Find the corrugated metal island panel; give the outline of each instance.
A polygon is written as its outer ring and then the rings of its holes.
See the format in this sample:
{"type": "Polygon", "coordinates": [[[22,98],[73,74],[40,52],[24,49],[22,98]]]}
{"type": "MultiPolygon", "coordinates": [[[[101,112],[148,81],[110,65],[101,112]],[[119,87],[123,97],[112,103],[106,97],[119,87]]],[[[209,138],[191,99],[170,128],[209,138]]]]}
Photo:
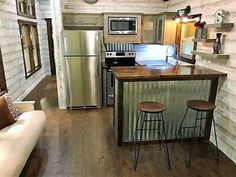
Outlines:
{"type": "MultiPolygon", "coordinates": [[[[137,115],[136,106],[138,102],[145,101],[157,101],[162,103],[167,106],[167,110],[164,111],[164,117],[166,130],[168,139],[173,139],[175,136],[186,109],[186,101],[190,99],[199,99],[208,100],[210,88],[210,80],[192,80],[188,81],[174,81],[138,82],[124,82],[123,99],[123,111],[124,115],[123,120],[123,134],[122,141],[125,142],[130,141],[135,127],[137,115]]],[[[186,125],[194,124],[194,120],[197,112],[189,110],[187,117],[186,125]]],[[[158,135],[150,131],[150,133],[145,133],[143,136],[144,140],[153,140],[158,139],[158,135]]],[[[185,137],[190,137],[190,131],[185,130],[187,131],[183,132],[185,137]]],[[[201,124],[204,125],[205,121],[201,124]]]]}

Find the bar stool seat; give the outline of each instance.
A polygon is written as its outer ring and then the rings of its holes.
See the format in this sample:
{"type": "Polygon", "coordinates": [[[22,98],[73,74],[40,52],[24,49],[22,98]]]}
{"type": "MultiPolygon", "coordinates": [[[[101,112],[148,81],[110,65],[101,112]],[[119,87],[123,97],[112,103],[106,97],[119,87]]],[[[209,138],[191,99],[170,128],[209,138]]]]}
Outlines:
{"type": "Polygon", "coordinates": [[[135,130],[132,137],[131,146],[131,150],[134,144],[134,169],[136,170],[139,159],[139,155],[140,147],[142,140],[143,136],[143,132],[152,131],[153,131],[157,132],[160,143],[164,145],[164,150],[166,157],[168,165],[168,169],[171,169],[170,162],[168,147],[166,139],[165,123],[164,122],[163,111],[166,110],[166,106],[160,103],[151,101],[145,101],[137,104],[136,109],[137,107],[137,116],[138,114],[136,121],[135,130]]]}
{"type": "Polygon", "coordinates": [[[216,108],[215,104],[212,103],[208,101],[202,100],[188,100],[186,104],[187,104],[188,107],[194,110],[199,111],[210,111],[215,109],[216,108]]]}
{"type": "Polygon", "coordinates": [[[137,105],[137,109],[144,112],[152,113],[156,113],[163,112],[166,108],[166,106],[162,104],[157,102],[148,101],[146,102],[142,102],[137,105]]]}

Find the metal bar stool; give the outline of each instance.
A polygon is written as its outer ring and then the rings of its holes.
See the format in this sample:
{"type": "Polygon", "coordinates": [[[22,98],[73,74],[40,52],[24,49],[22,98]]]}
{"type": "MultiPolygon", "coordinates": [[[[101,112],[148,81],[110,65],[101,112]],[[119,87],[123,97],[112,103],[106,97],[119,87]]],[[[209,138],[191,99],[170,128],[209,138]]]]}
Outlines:
{"type": "Polygon", "coordinates": [[[164,151],[167,159],[168,165],[168,169],[170,169],[171,168],[168,148],[166,140],[166,136],[165,127],[163,116],[163,112],[166,108],[166,106],[160,103],[156,102],[142,102],[137,105],[138,117],[136,121],[136,126],[135,131],[132,138],[131,145],[131,150],[134,144],[134,168],[136,171],[138,160],[139,162],[139,155],[141,140],[142,142],[143,131],[157,131],[159,139],[159,140],[162,144],[162,135],[164,135],[164,151]],[[143,128],[148,126],[143,126],[148,123],[148,122],[153,123],[155,123],[157,128],[143,128]],[[152,114],[154,118],[148,118],[147,114],[152,114]],[[139,138],[138,140],[138,131],[140,131],[139,138]],[[162,125],[162,134],[161,131],[161,123],[162,125]]]}
{"type": "MultiPolygon", "coordinates": [[[[202,126],[202,120],[206,119],[206,117],[203,117],[203,112],[213,112],[216,107],[215,104],[208,101],[200,100],[188,100],[186,103],[187,107],[183,118],[181,122],[180,126],[176,135],[175,140],[179,137],[179,135],[183,138],[182,134],[182,130],[187,129],[193,129],[192,139],[191,141],[193,141],[193,140],[195,136],[196,129],[199,128],[199,139],[202,131],[205,136],[205,132],[202,126]],[[196,118],[193,126],[183,126],[184,121],[186,120],[186,116],[189,108],[193,110],[197,111],[196,118]],[[200,113],[200,118],[199,115],[199,111],[200,113]],[[199,121],[199,126],[198,124],[199,121]]],[[[219,151],[217,141],[216,131],[214,115],[212,119],[213,121],[213,126],[214,130],[216,147],[217,162],[219,165],[219,151]]],[[[193,142],[192,142],[191,143],[190,148],[190,152],[188,161],[187,163],[186,156],[185,152],[184,150],[184,155],[186,166],[188,167],[190,166],[193,148],[193,142]]],[[[175,144],[176,141],[175,141],[172,147],[173,149],[175,144]]]]}

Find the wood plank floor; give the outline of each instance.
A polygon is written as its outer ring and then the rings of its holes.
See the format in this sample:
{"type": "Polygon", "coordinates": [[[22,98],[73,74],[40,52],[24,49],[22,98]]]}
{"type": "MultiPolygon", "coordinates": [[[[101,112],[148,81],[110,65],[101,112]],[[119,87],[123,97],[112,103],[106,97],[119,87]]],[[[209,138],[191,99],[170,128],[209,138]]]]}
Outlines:
{"type": "Polygon", "coordinates": [[[112,108],[105,108],[90,110],[59,110],[57,104],[56,81],[54,77],[46,77],[24,100],[36,100],[36,109],[43,109],[47,115],[48,121],[46,129],[40,138],[29,159],[20,177],[186,177],[235,177],[236,173],[236,165],[231,160],[221,153],[220,156],[220,165],[217,165],[214,155],[210,150],[206,144],[201,144],[199,148],[196,143],[192,164],[190,168],[186,168],[184,164],[182,150],[178,143],[171,153],[171,163],[172,167],[171,171],[168,171],[163,151],[163,147],[161,152],[158,145],[143,145],[141,148],[140,160],[138,164],[137,171],[134,171],[132,164],[132,152],[128,146],[121,147],[117,147],[114,133],[112,127],[112,108]]]}

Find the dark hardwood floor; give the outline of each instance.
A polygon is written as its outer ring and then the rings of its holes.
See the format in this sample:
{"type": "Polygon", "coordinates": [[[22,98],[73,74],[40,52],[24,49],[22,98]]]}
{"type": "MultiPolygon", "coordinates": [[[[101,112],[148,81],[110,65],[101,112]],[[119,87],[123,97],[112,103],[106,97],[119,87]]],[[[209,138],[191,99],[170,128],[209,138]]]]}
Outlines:
{"type": "Polygon", "coordinates": [[[190,168],[186,168],[184,163],[182,150],[177,142],[174,151],[171,151],[171,162],[172,168],[170,172],[167,168],[164,153],[159,149],[159,145],[143,145],[141,148],[140,160],[138,164],[137,171],[134,171],[132,163],[132,153],[129,146],[117,147],[115,139],[115,135],[112,128],[112,108],[105,108],[89,110],[59,110],[57,104],[56,81],[54,77],[46,77],[24,100],[36,100],[35,108],[44,110],[47,116],[48,120],[47,126],[27,162],[26,166],[22,172],[21,177],[112,177],[201,177],[235,177],[236,173],[236,164],[220,152],[220,165],[217,165],[214,154],[212,154],[207,144],[201,144],[199,148],[197,143],[193,156],[193,161],[190,168]]]}

